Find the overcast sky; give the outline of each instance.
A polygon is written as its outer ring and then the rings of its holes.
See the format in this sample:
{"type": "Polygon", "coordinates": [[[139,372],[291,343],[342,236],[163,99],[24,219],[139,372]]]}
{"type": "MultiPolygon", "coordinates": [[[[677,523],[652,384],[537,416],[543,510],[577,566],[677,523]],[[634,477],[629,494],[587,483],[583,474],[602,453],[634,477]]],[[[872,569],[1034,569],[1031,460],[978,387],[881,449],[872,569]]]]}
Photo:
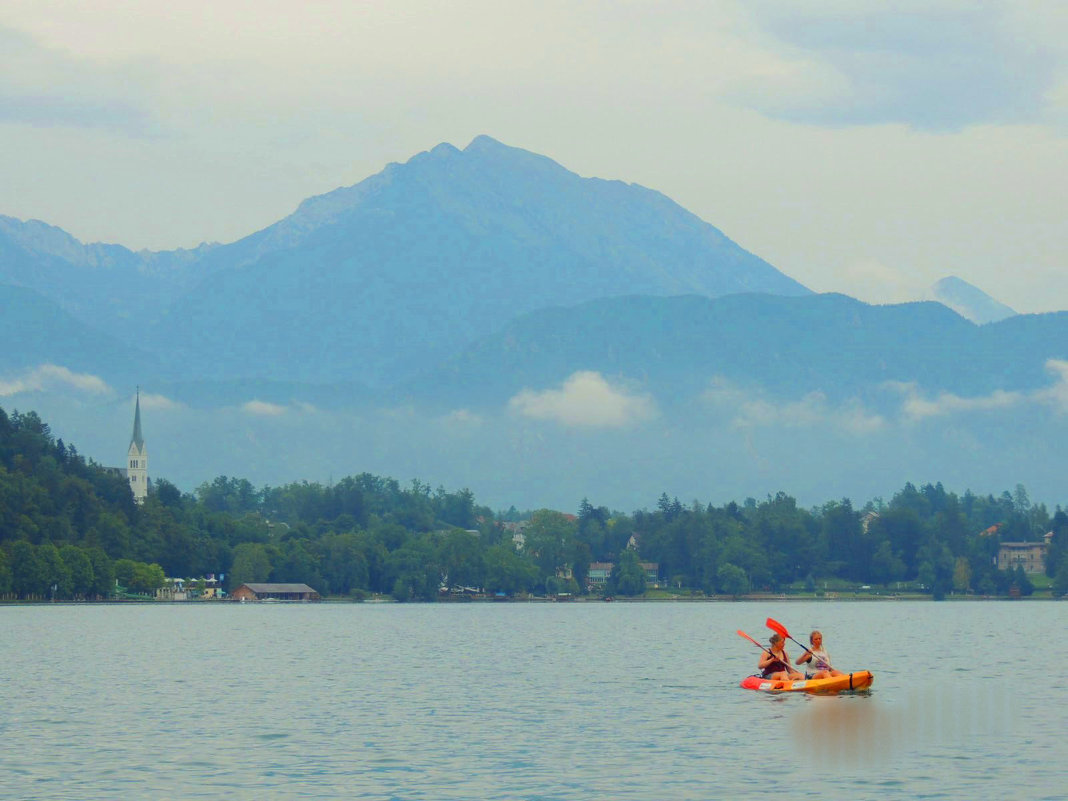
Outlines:
{"type": "Polygon", "coordinates": [[[445,140],[461,148],[479,133],[551,157],[580,175],[628,180],[661,191],[813,290],[845,292],[870,302],[912,299],[938,278],[955,273],[1023,313],[1068,309],[1068,2],[753,0],[556,2],[388,0],[180,0],[5,0],[0,7],[0,214],[53,223],[81,239],[158,250],[240,238],[291,213],[303,198],[349,185],[445,140]]]}

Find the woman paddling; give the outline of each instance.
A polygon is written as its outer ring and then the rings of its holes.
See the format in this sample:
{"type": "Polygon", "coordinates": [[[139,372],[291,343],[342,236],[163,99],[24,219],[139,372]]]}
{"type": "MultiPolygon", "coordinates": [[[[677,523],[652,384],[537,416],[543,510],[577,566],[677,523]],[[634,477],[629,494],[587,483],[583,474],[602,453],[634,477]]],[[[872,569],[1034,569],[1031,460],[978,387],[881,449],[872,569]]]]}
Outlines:
{"type": "Polygon", "coordinates": [[[828,653],[823,648],[823,637],[820,631],[815,630],[810,633],[809,641],[812,647],[797,659],[798,664],[807,663],[806,678],[811,679],[820,679],[845,675],[843,673],[835,669],[831,665],[828,653]]]}
{"type": "Polygon", "coordinates": [[[763,678],[774,680],[799,680],[804,678],[801,674],[792,668],[789,658],[784,649],[784,638],[776,632],[769,639],[771,646],[770,650],[762,652],[758,667],[763,678]]]}

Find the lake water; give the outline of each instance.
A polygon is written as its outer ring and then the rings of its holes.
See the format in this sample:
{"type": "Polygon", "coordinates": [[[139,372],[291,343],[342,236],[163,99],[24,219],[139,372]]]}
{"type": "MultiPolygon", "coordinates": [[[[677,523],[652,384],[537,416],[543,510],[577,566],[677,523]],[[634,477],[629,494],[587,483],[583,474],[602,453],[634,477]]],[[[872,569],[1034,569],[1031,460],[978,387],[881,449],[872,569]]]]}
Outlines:
{"type": "Polygon", "coordinates": [[[205,604],[1,607],[0,799],[210,798],[215,799],[712,799],[790,796],[853,799],[1065,798],[1068,794],[1068,649],[1064,634],[1068,602],[785,602],[781,603],[371,604],[269,605],[205,604]],[[741,690],[737,681],[754,671],[759,651],[735,633],[740,628],[763,641],[765,617],[777,617],[799,641],[818,626],[837,667],[875,672],[872,694],[836,697],[775,696],[741,690]]]}

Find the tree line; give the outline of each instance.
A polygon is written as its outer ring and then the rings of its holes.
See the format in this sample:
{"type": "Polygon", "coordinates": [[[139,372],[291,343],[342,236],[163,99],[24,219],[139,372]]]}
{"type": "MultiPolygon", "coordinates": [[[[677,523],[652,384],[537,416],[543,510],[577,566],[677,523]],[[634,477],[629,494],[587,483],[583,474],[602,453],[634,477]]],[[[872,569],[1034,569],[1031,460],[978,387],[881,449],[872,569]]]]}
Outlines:
{"type": "Polygon", "coordinates": [[[660,583],[689,593],[742,595],[752,591],[809,591],[863,584],[917,589],[941,598],[951,593],[1028,594],[1034,587],[1022,569],[998,570],[995,557],[1002,541],[1036,541],[1053,531],[1046,566],[1056,592],[1068,593],[1068,514],[1030,501],[1022,485],[999,496],[949,493],[940,484],[906,485],[887,502],[877,498],[856,509],[848,498],[805,510],[787,493],[718,506],[661,495],[654,508],[623,514],[583,499],[575,515],[549,510],[495,512],[478,504],[468,489],[452,492],[414,480],[408,484],[364,473],[327,485],[307,481],[257,488],[245,479],[221,476],[186,494],[165,479],[156,479],[144,504],[135,504],[125,477],[92,462],[58,439],[35,413],[0,412],[0,597],[27,599],[90,599],[114,597],[117,586],[130,595],[152,595],[167,577],[226,576],[227,589],[255,581],[307,583],[324,595],[362,597],[375,592],[404,600],[434,600],[445,586],[499,593],[585,593],[592,562],[615,564],[604,593],[640,596],[648,587],[641,561],[658,563],[660,583]]]}

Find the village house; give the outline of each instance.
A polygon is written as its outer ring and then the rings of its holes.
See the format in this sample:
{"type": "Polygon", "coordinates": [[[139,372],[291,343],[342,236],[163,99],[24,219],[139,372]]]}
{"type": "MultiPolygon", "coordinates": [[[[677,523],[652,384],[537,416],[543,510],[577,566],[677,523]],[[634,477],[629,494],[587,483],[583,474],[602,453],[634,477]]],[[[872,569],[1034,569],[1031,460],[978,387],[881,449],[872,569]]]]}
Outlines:
{"type": "MultiPolygon", "coordinates": [[[[614,566],[614,562],[592,562],[587,575],[587,583],[590,588],[603,587],[607,584],[614,566]]],[[[659,564],[650,562],[638,562],[645,574],[645,578],[648,586],[659,587],[659,564]]]]}
{"type": "Polygon", "coordinates": [[[230,597],[235,600],[244,602],[251,601],[301,601],[305,602],[321,600],[321,596],[312,588],[305,584],[293,583],[247,583],[241,585],[232,592],[230,597]]]}
{"type": "Polygon", "coordinates": [[[1022,567],[1025,573],[1033,574],[1042,573],[1045,569],[1045,559],[1053,534],[1049,531],[1041,541],[1031,542],[1001,542],[997,556],[997,569],[1002,570],[1013,570],[1018,566],[1022,567]]]}

